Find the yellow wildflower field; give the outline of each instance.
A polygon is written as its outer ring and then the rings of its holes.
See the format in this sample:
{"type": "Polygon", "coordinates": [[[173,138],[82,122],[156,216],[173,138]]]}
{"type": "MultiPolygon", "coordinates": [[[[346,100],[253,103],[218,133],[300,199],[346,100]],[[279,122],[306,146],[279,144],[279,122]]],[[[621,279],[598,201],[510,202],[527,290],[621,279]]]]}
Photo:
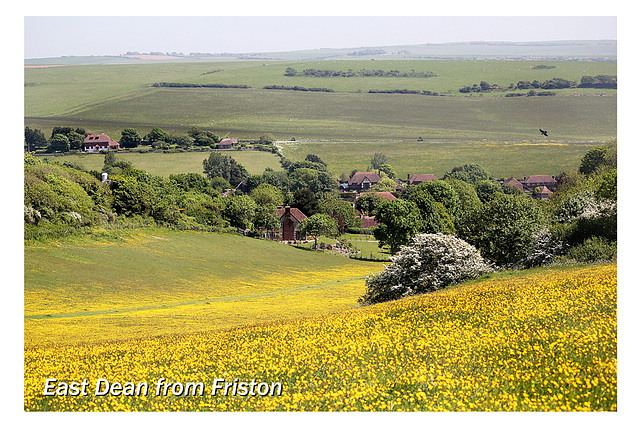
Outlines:
{"type": "Polygon", "coordinates": [[[114,242],[96,241],[80,242],[76,239],[60,242],[38,243],[25,247],[24,329],[26,347],[67,344],[90,344],[126,338],[146,338],[170,334],[217,330],[337,311],[355,307],[358,297],[364,293],[366,276],[383,270],[383,264],[356,261],[340,256],[303,251],[278,243],[230,235],[164,230],[118,232],[114,242]]]}
{"type": "Polygon", "coordinates": [[[105,343],[37,346],[25,349],[25,389],[24,406],[26,411],[615,411],[617,407],[617,272],[615,264],[539,270],[507,274],[393,302],[344,310],[339,312],[221,331],[165,335],[154,338],[122,340],[105,343]]]}

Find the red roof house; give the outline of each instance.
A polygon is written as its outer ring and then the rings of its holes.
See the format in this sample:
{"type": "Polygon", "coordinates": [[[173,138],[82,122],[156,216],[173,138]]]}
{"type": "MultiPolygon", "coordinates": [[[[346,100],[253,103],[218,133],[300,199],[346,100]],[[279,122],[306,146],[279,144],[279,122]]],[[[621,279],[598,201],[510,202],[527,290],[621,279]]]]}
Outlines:
{"type": "Polygon", "coordinates": [[[411,185],[417,185],[421,183],[428,182],[434,180],[438,180],[438,179],[435,175],[431,174],[415,174],[412,176],[408,176],[408,184],[411,185]]]}
{"type": "Polygon", "coordinates": [[[119,149],[119,143],[115,141],[111,140],[111,138],[103,133],[100,135],[89,135],[85,137],[82,147],[83,151],[88,152],[93,152],[115,150],[119,149]]]}
{"type": "Polygon", "coordinates": [[[279,236],[273,236],[275,240],[282,240],[287,241],[304,239],[305,237],[300,228],[300,223],[307,218],[305,214],[301,212],[298,208],[292,208],[286,205],[286,207],[277,209],[277,214],[280,219],[280,230],[281,232],[279,236]]]}
{"type": "Polygon", "coordinates": [[[220,142],[216,144],[216,148],[221,149],[226,149],[231,148],[238,145],[238,138],[225,138],[220,141],[220,142]]]}
{"type": "Polygon", "coordinates": [[[365,172],[367,173],[356,172],[350,179],[348,182],[348,189],[354,191],[352,190],[361,191],[366,190],[380,181],[380,177],[374,172],[365,172]]]}
{"type": "Polygon", "coordinates": [[[512,176],[508,179],[504,181],[504,184],[507,185],[511,185],[516,187],[522,191],[524,191],[524,189],[523,184],[512,176]]]}
{"type": "Polygon", "coordinates": [[[523,183],[523,187],[525,191],[532,191],[537,187],[541,187],[546,186],[549,190],[553,191],[558,184],[556,180],[551,176],[547,175],[532,175],[525,179],[523,183]]]}
{"type": "Polygon", "coordinates": [[[376,192],[374,193],[380,195],[383,199],[391,201],[395,200],[397,198],[390,192],[376,192]]]}

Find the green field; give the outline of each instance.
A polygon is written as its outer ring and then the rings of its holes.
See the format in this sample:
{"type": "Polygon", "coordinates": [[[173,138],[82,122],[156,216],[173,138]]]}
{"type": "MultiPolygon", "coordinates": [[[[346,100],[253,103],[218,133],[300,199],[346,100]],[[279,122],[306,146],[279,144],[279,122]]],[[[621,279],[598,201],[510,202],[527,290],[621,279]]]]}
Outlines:
{"type": "MultiPolygon", "coordinates": [[[[172,174],[189,173],[189,172],[202,173],[203,169],[202,162],[210,156],[211,152],[155,153],[142,153],[121,151],[116,155],[116,159],[130,161],[134,168],[145,170],[151,174],[167,177],[172,174]]],[[[278,156],[262,151],[224,151],[221,153],[232,157],[246,168],[250,174],[262,174],[267,167],[277,170],[281,168],[278,156]]],[[[104,155],[93,154],[77,154],[61,156],[42,156],[53,161],[63,162],[68,161],[83,167],[87,170],[101,170],[104,164],[104,155]]]]}
{"type": "Polygon", "coordinates": [[[49,242],[33,242],[25,244],[24,252],[25,272],[25,346],[71,343],[93,343],[119,339],[222,329],[336,311],[355,306],[358,298],[364,293],[364,276],[383,270],[381,264],[350,260],[343,256],[301,250],[279,243],[226,234],[145,229],[141,230],[97,231],[88,236],[49,242]]]}
{"type": "Polygon", "coordinates": [[[357,77],[345,78],[286,77],[284,73],[286,67],[347,70],[373,66],[368,61],[333,61],[249,62],[71,66],[25,70],[25,82],[33,85],[25,86],[25,124],[48,131],[54,126],[69,125],[116,135],[125,127],[136,127],[143,133],[158,125],[171,132],[185,132],[191,125],[250,139],[268,131],[281,138],[368,139],[382,138],[401,139],[413,138],[480,139],[533,139],[539,127],[549,128],[554,139],[610,139],[616,135],[616,91],[588,89],[559,90],[556,97],[503,98],[487,94],[467,98],[457,91],[462,85],[478,83],[482,80],[501,85],[527,80],[544,80],[557,77],[578,81],[584,75],[617,74],[616,62],[542,61],[414,61],[375,61],[375,69],[409,71],[434,71],[439,77],[419,78],[357,77]],[[253,89],[149,88],[149,83],[162,82],[245,84],[253,89]],[[391,94],[368,94],[369,89],[413,89],[433,91],[450,96],[443,97],[391,94]],[[264,85],[277,85],[331,88],[335,93],[261,90],[264,85]],[[535,70],[530,67],[542,63],[558,67],[553,69],[535,70]],[[223,71],[202,75],[217,68],[223,71]]]}
{"type": "Polygon", "coordinates": [[[513,176],[519,179],[524,175],[546,174],[555,175],[578,168],[582,157],[589,149],[603,144],[598,142],[547,142],[533,140],[528,142],[504,141],[423,141],[350,141],[346,142],[328,141],[299,141],[293,142],[283,141],[278,143],[286,157],[292,159],[303,159],[310,153],[318,155],[327,162],[331,171],[339,176],[343,170],[348,174],[353,170],[366,171],[375,152],[387,154],[389,164],[393,167],[399,178],[405,180],[408,174],[432,173],[440,178],[454,167],[467,163],[479,163],[497,178],[506,178],[513,176]]]}

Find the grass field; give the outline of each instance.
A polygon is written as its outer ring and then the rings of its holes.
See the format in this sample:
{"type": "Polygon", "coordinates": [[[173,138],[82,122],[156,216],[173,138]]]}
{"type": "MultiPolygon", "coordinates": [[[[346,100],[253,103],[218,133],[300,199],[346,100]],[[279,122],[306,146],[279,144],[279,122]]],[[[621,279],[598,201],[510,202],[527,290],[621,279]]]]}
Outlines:
{"type": "Polygon", "coordinates": [[[346,142],[326,141],[312,141],[278,142],[285,157],[292,159],[303,159],[310,153],[318,155],[327,162],[331,171],[338,175],[344,170],[348,175],[354,168],[360,171],[366,171],[375,152],[387,154],[389,163],[401,179],[406,179],[407,174],[432,173],[440,178],[454,167],[467,163],[479,163],[497,178],[514,176],[519,179],[524,175],[541,174],[557,175],[563,171],[578,169],[582,157],[592,148],[603,144],[598,142],[546,142],[538,140],[532,140],[527,142],[455,141],[350,141],[346,142]]]}
{"type": "Polygon", "coordinates": [[[364,293],[364,276],[381,270],[383,265],[349,260],[342,256],[304,251],[273,242],[246,238],[232,235],[169,231],[161,230],[96,232],[96,237],[25,245],[25,346],[92,343],[121,339],[220,329],[336,311],[355,306],[357,299],[364,293]]]}
{"type": "MultiPolygon", "coordinates": [[[[211,152],[156,153],[119,152],[115,155],[117,160],[127,160],[132,163],[133,167],[147,171],[151,174],[167,177],[172,174],[187,173],[203,173],[203,167],[202,162],[210,156],[211,152]]],[[[262,174],[267,167],[277,170],[281,168],[278,156],[262,151],[222,151],[223,155],[231,156],[244,166],[250,174],[262,174]]],[[[101,170],[104,164],[104,156],[99,154],[78,154],[62,156],[42,156],[53,161],[63,162],[67,161],[72,162],[83,167],[87,170],[101,170]]]]}
{"type": "MultiPolygon", "coordinates": [[[[60,325],[50,320],[43,330],[57,336],[62,325],[74,335],[75,344],[28,348],[25,352],[25,382],[24,405],[26,411],[612,411],[617,410],[616,265],[599,266],[546,269],[516,273],[503,273],[493,278],[395,302],[226,331],[175,335],[186,327],[156,338],[128,339],[139,335],[133,326],[121,332],[117,341],[88,346],[75,324],[60,325]],[[54,378],[60,383],[87,382],[87,396],[43,396],[46,378],[54,378]],[[211,393],[215,379],[246,386],[245,395],[211,393]],[[99,378],[126,386],[118,395],[95,396],[94,388],[99,378]],[[250,394],[248,384],[253,380],[267,385],[250,394]],[[148,384],[147,393],[134,394],[137,384],[148,384]],[[155,387],[160,379],[170,385],[165,393],[155,387]],[[276,391],[279,383],[281,392],[270,395],[259,394],[273,386],[276,391]],[[193,383],[185,393],[186,383],[193,383]]],[[[210,309],[188,313],[176,318],[174,323],[186,326],[210,309]]],[[[316,298],[312,306],[326,305],[316,298]]],[[[106,292],[106,299],[121,297],[106,292]]],[[[68,260],[61,259],[62,273],[68,260]]],[[[163,325],[162,315],[153,321],[163,325]]],[[[128,321],[142,327],[142,321],[128,321]]]]}
{"type": "Polygon", "coordinates": [[[170,132],[184,132],[192,125],[245,138],[254,138],[267,131],[281,138],[368,139],[385,138],[400,139],[435,138],[458,139],[529,139],[535,137],[538,127],[550,128],[554,139],[610,139],[616,135],[616,90],[560,90],[557,97],[502,98],[488,94],[481,97],[465,97],[457,91],[462,85],[477,83],[483,80],[502,85],[525,80],[543,80],[558,77],[579,81],[582,75],[617,74],[615,62],[543,62],[558,67],[550,70],[536,70],[529,68],[540,63],[525,61],[375,61],[375,69],[393,69],[438,72],[438,78],[391,78],[379,77],[337,78],[286,77],[283,72],[289,65],[301,71],[306,68],[354,70],[373,67],[368,61],[245,62],[205,63],[73,66],[36,69],[25,69],[25,82],[33,84],[25,87],[25,124],[49,132],[53,126],[71,125],[116,136],[124,127],[134,127],[145,133],[157,125],[170,132]],[[183,89],[149,88],[149,84],[160,81],[194,83],[246,84],[254,89],[183,89]],[[411,89],[428,90],[449,95],[445,97],[406,95],[369,94],[370,89],[411,89]],[[337,93],[275,91],[259,89],[271,84],[335,89],[337,93]],[[224,71],[201,75],[216,68],[224,71]]]}

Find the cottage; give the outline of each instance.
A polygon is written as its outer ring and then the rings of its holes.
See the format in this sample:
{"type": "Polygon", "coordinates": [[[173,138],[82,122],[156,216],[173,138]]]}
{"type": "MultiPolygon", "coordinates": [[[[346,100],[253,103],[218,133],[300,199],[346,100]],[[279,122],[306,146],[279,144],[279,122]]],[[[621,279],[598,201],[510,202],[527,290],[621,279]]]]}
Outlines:
{"type": "Polygon", "coordinates": [[[552,176],[546,175],[532,175],[525,179],[524,179],[522,183],[524,191],[528,192],[532,191],[537,187],[547,187],[548,190],[553,191],[557,187],[558,183],[552,176]]]}
{"type": "Polygon", "coordinates": [[[532,196],[537,199],[548,199],[552,192],[545,186],[542,187],[536,187],[533,192],[532,196]]]}
{"type": "Polygon", "coordinates": [[[225,138],[220,141],[220,142],[216,144],[216,148],[219,149],[229,149],[238,145],[238,138],[225,138]]]}
{"type": "Polygon", "coordinates": [[[365,172],[367,173],[356,172],[350,179],[348,182],[348,189],[352,191],[364,191],[368,189],[372,186],[376,184],[380,181],[380,176],[373,172],[365,172]]]}
{"type": "Polygon", "coordinates": [[[286,241],[299,240],[306,238],[304,234],[300,229],[300,223],[308,217],[298,209],[287,206],[286,207],[277,209],[277,214],[280,219],[280,233],[271,235],[273,240],[282,240],[286,241]]]}
{"type": "Polygon", "coordinates": [[[504,184],[507,185],[511,185],[517,188],[522,191],[524,191],[524,189],[523,184],[512,176],[508,179],[504,181],[504,184]]]}
{"type": "Polygon", "coordinates": [[[119,143],[115,141],[111,140],[111,138],[103,133],[100,135],[90,135],[86,136],[83,142],[82,147],[83,151],[87,152],[91,152],[106,151],[115,150],[119,149],[119,143]]]}
{"type": "Polygon", "coordinates": [[[435,175],[431,174],[416,174],[412,175],[412,176],[408,174],[407,177],[407,183],[410,185],[417,185],[422,183],[431,181],[435,180],[439,180],[438,179],[435,175]]]}

